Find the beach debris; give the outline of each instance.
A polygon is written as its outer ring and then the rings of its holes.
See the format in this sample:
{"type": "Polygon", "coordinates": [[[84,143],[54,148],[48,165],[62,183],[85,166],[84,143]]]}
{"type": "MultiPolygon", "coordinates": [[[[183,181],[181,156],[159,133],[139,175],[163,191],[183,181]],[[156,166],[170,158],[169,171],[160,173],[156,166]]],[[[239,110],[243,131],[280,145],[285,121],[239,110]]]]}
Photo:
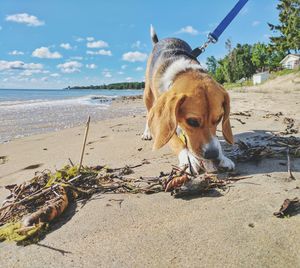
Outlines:
{"type": "Polygon", "coordinates": [[[85,149],[86,145],[87,138],[89,129],[90,121],[90,116],[89,116],[87,121],[86,126],[84,137],[83,145],[82,147],[79,167],[79,172],[81,168],[82,167],[82,163],[85,149]]]}
{"type": "MultiPolygon", "coordinates": [[[[10,193],[0,208],[0,241],[9,240],[23,244],[36,242],[49,231],[49,227],[63,215],[71,207],[80,203],[85,203],[95,194],[117,194],[121,193],[134,194],[150,194],[167,191],[177,198],[196,194],[200,196],[214,190],[225,190],[229,184],[252,177],[246,176],[218,171],[213,173],[207,170],[208,164],[203,162],[203,173],[196,176],[187,172],[187,167],[181,168],[174,166],[170,173],[160,172],[159,176],[147,177],[134,177],[134,168],[150,163],[145,159],[140,164],[115,168],[111,168],[104,165],[90,166],[76,165],[69,159],[70,164],[54,172],[47,170],[35,173],[35,177],[28,181],[18,185],[14,184],[5,187],[10,193]]],[[[289,174],[291,174],[289,157],[300,157],[300,139],[293,136],[285,137],[273,135],[254,135],[239,141],[230,150],[226,150],[226,155],[238,162],[255,161],[269,157],[288,157],[288,164],[289,174]]],[[[292,207],[298,207],[299,200],[292,199],[292,207]]],[[[83,156],[88,129],[87,125],[82,154],[83,156]]],[[[116,199],[118,203],[121,208],[122,200],[116,199]]]]}
{"type": "Polygon", "coordinates": [[[245,124],[247,123],[245,122],[239,118],[230,118],[233,119],[239,122],[244,125],[245,124]]]}
{"type": "Polygon", "coordinates": [[[297,197],[293,199],[285,199],[279,211],[278,212],[274,212],[273,215],[279,218],[287,217],[296,215],[300,213],[300,201],[297,197]]]}
{"type": "MultiPolygon", "coordinates": [[[[239,179],[227,180],[218,179],[216,174],[206,174],[196,177],[187,172],[187,166],[183,169],[174,166],[170,174],[161,172],[159,176],[149,177],[131,177],[134,168],[149,163],[146,161],[137,165],[114,169],[101,165],[90,167],[82,166],[79,171],[79,166],[68,165],[54,172],[47,170],[41,172],[37,172],[35,177],[29,181],[18,185],[14,184],[4,187],[11,192],[0,208],[0,241],[8,240],[17,242],[23,244],[37,242],[40,236],[46,234],[48,228],[53,221],[58,219],[65,210],[72,204],[76,204],[79,202],[87,202],[94,194],[119,193],[128,193],[135,194],[139,193],[150,194],[166,191],[170,191],[177,198],[183,189],[186,195],[190,191],[201,194],[215,188],[220,188],[239,179]]],[[[119,202],[120,208],[123,201],[120,199],[111,199],[109,200],[119,202]]]]}
{"type": "Polygon", "coordinates": [[[295,180],[295,178],[293,174],[292,175],[291,167],[291,163],[290,159],[289,148],[287,148],[287,169],[289,177],[287,178],[290,180],[295,180]]]}
{"type": "Polygon", "coordinates": [[[281,115],[282,117],[283,113],[282,112],[278,112],[276,113],[267,113],[267,114],[263,116],[263,118],[267,118],[276,117],[277,120],[281,115]]]}
{"type": "Polygon", "coordinates": [[[298,129],[299,128],[295,127],[295,120],[292,118],[285,117],[283,121],[285,125],[286,124],[287,125],[285,131],[279,133],[282,135],[285,135],[294,134],[298,133],[298,129]]]}
{"type": "Polygon", "coordinates": [[[0,156],[0,164],[5,164],[7,161],[7,156],[0,156]]]}
{"type": "Polygon", "coordinates": [[[289,150],[289,156],[300,157],[300,138],[292,136],[287,137],[283,137],[275,135],[258,135],[243,139],[239,139],[232,148],[228,149],[224,148],[228,157],[233,159],[238,162],[255,161],[259,161],[265,158],[282,158],[286,157],[287,153],[287,147],[289,150]]]}
{"type": "Polygon", "coordinates": [[[244,111],[240,112],[236,112],[229,114],[231,115],[235,115],[242,116],[251,117],[252,113],[251,115],[251,111],[244,111]]]}

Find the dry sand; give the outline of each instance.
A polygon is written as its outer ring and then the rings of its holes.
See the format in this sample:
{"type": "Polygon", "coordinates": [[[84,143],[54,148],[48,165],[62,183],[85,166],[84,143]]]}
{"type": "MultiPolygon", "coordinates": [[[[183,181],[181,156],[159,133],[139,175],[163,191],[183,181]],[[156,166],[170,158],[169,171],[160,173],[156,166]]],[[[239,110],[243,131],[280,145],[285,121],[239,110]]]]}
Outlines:
{"type": "MultiPolygon", "coordinates": [[[[224,192],[213,192],[201,197],[186,199],[174,199],[168,192],[151,195],[102,195],[95,197],[83,207],[71,208],[58,223],[54,225],[52,232],[36,245],[19,247],[12,243],[0,243],[0,267],[7,267],[300,267],[300,215],[280,220],[272,215],[286,198],[300,197],[300,159],[294,159],[292,168],[296,181],[287,181],[287,167],[280,164],[287,161],[272,159],[256,163],[237,164],[237,169],[241,174],[250,175],[249,179],[238,182],[224,192]],[[113,199],[125,199],[120,206],[113,199]]],[[[92,123],[84,162],[86,165],[107,164],[113,167],[138,164],[145,158],[151,163],[135,169],[135,175],[156,176],[161,171],[170,171],[171,164],[177,164],[177,160],[167,147],[155,152],[151,150],[152,142],[140,141],[145,121],[144,113],[133,116],[92,123]]],[[[0,144],[0,155],[8,156],[8,161],[0,166],[0,201],[4,199],[8,192],[1,186],[11,183],[20,183],[34,176],[34,172],[38,170],[59,168],[68,163],[68,157],[78,163],[83,136],[84,126],[57,132],[33,136],[15,140],[6,144],[0,144]],[[39,168],[26,170],[24,168],[34,164],[40,164],[39,168]]],[[[253,133],[259,134],[268,131],[283,131],[286,126],[283,122],[283,117],[293,117],[299,128],[300,100],[300,91],[295,90],[287,94],[281,91],[264,90],[263,93],[230,92],[232,100],[232,112],[243,111],[251,111],[252,117],[232,116],[233,131],[237,140],[253,133]],[[284,116],[278,117],[262,118],[269,112],[275,113],[282,112],[284,116]],[[234,118],[241,118],[247,124],[242,124],[234,118]]],[[[110,109],[127,105],[139,107],[143,105],[141,100],[115,102],[110,109]]]]}

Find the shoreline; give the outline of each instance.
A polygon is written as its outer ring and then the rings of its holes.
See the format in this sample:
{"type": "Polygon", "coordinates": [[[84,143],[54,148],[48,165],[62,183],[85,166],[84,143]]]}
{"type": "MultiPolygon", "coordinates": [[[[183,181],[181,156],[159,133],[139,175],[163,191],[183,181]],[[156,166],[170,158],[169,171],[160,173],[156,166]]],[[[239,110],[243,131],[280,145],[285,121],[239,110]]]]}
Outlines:
{"type": "Polygon", "coordinates": [[[0,144],[4,144],[14,140],[33,135],[45,133],[56,132],[68,128],[79,126],[85,122],[86,118],[90,115],[92,116],[92,120],[96,122],[110,118],[115,118],[124,115],[124,116],[129,115],[143,111],[143,107],[141,105],[136,107],[125,107],[121,104],[129,101],[133,102],[142,98],[142,95],[135,95],[131,96],[105,97],[99,96],[93,96],[90,98],[92,102],[96,102],[100,104],[80,104],[78,105],[66,103],[66,100],[57,100],[67,104],[51,105],[53,106],[44,105],[36,108],[33,106],[22,110],[18,112],[14,109],[2,111],[3,124],[0,127],[0,144]]]}

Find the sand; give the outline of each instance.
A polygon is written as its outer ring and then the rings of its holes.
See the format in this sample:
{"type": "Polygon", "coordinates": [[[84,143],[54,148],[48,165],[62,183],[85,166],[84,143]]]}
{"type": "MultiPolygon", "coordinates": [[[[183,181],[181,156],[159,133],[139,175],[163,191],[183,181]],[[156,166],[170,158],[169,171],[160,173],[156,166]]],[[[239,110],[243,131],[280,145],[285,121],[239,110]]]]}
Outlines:
{"type": "MultiPolygon", "coordinates": [[[[237,163],[237,169],[241,174],[252,176],[248,179],[238,182],[223,192],[212,192],[204,196],[184,199],[174,199],[168,192],[151,195],[100,195],[95,197],[85,205],[70,209],[59,222],[53,226],[52,232],[37,244],[19,248],[13,243],[0,243],[0,267],[300,267],[300,215],[280,220],[272,215],[278,210],[285,198],[300,197],[300,159],[292,159],[292,169],[296,180],[289,182],[284,159],[270,159],[255,163],[237,163]],[[121,205],[112,199],[124,199],[121,205]]],[[[147,142],[140,139],[145,124],[145,113],[96,122],[92,122],[84,161],[85,165],[106,164],[112,167],[140,164],[146,158],[150,163],[135,169],[135,176],[156,176],[161,171],[169,172],[172,164],[177,164],[177,160],[168,147],[155,152],[151,150],[152,142],[147,142]]],[[[0,144],[0,155],[7,155],[7,162],[0,165],[0,186],[12,183],[20,183],[32,177],[37,170],[59,168],[68,163],[68,157],[78,163],[83,138],[84,126],[18,139],[5,144],[0,144]],[[41,165],[37,168],[26,170],[26,166],[41,165]]],[[[236,140],[255,133],[259,135],[268,131],[282,132],[286,126],[283,122],[284,117],[294,117],[299,128],[300,90],[293,90],[287,94],[282,91],[263,90],[250,93],[231,91],[232,105],[232,112],[251,111],[251,118],[233,115],[231,120],[236,140]],[[271,113],[283,112],[283,116],[266,118],[262,116],[271,113]],[[243,124],[234,118],[242,119],[243,124]]],[[[126,109],[128,105],[140,109],[143,105],[141,99],[117,101],[109,108],[112,112],[117,107],[126,109]]],[[[0,201],[4,199],[8,192],[1,186],[0,191],[0,201]]]]}

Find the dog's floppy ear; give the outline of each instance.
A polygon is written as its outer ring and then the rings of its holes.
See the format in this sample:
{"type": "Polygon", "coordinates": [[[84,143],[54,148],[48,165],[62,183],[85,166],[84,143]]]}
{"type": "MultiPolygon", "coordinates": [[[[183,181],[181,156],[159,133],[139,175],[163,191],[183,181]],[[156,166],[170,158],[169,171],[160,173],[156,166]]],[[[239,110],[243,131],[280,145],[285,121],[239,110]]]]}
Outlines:
{"type": "Polygon", "coordinates": [[[158,149],[165,145],[172,137],[176,130],[177,124],[177,120],[179,109],[181,105],[185,100],[186,96],[182,94],[176,95],[170,91],[165,93],[160,96],[155,104],[149,112],[148,123],[151,133],[154,139],[153,149],[158,149]]]}
{"type": "Polygon", "coordinates": [[[229,144],[233,144],[234,142],[234,140],[231,128],[230,119],[230,100],[229,95],[226,91],[225,95],[225,99],[223,104],[224,110],[224,114],[222,124],[222,130],[223,136],[225,139],[229,144]]]}

